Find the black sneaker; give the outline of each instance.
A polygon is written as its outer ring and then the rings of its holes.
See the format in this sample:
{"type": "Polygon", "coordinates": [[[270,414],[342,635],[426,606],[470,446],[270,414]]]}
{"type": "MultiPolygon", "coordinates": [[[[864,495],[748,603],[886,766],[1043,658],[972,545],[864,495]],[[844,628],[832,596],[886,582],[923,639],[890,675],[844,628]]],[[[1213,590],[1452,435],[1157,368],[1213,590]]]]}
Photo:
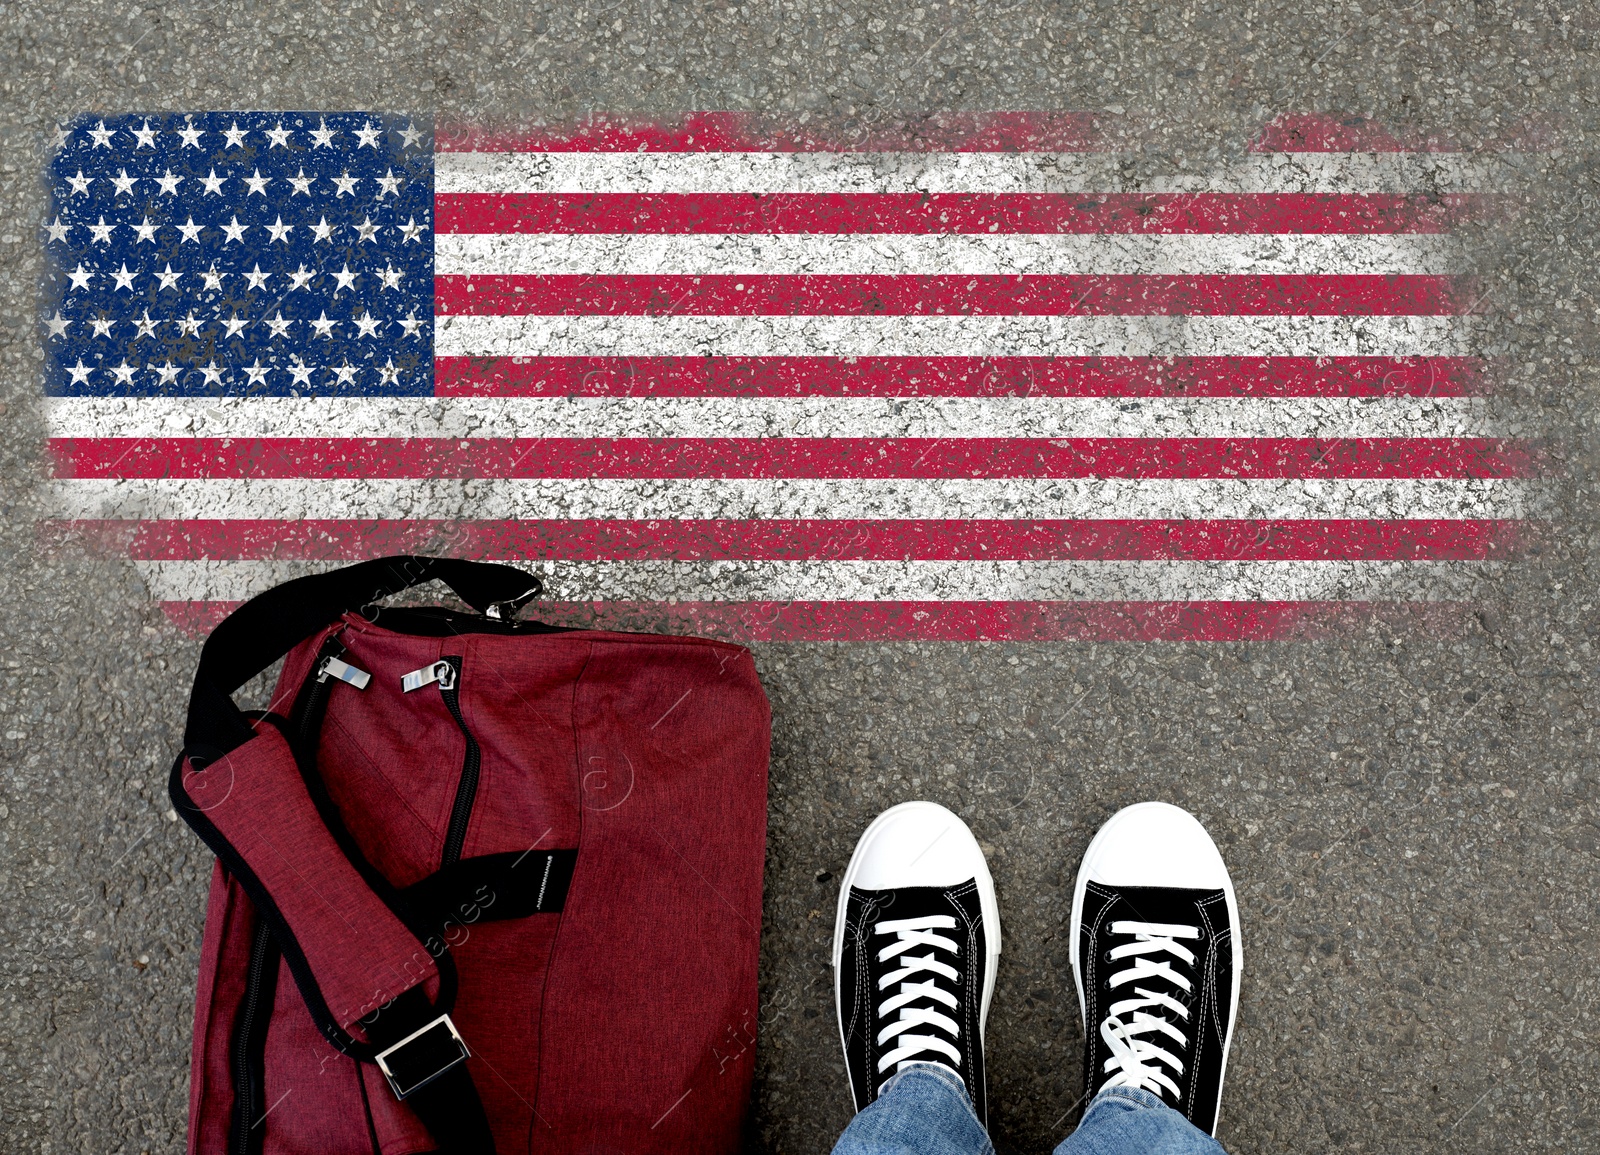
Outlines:
{"type": "Polygon", "coordinates": [[[874,1102],[883,1084],[899,1070],[916,1063],[935,1063],[954,1071],[963,1080],[980,1120],[986,1122],[982,1033],[993,991],[1001,937],[994,885],[978,843],[961,819],[938,804],[918,801],[897,805],[878,816],[860,839],[841,883],[833,951],[839,1024],[856,1110],[874,1102]]]}
{"type": "Polygon", "coordinates": [[[1236,1016],[1242,955],[1236,897],[1220,853],[1197,819],[1173,805],[1150,802],[1124,808],[1107,821],[1088,847],[1076,881],[1071,926],[1075,946],[1073,962],[1085,1028],[1086,1105],[1105,1086],[1139,1087],[1154,1093],[1208,1134],[1215,1134],[1228,1050],[1236,1016]]]}

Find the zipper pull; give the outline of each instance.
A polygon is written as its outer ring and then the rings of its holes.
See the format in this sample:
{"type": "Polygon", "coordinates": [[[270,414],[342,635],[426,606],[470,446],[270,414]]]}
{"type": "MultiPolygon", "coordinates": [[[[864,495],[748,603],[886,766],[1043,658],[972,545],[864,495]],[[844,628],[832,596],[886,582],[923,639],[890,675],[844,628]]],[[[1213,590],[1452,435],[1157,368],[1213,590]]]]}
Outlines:
{"type": "Polygon", "coordinates": [[[454,665],[448,661],[441,660],[405,674],[402,678],[402,690],[406,693],[437,682],[443,692],[454,689],[456,684],[456,671],[454,665]]]}
{"type": "Polygon", "coordinates": [[[345,662],[334,656],[329,656],[321,664],[316,675],[319,682],[325,682],[330,676],[352,685],[359,690],[364,690],[371,680],[371,674],[345,662]]]}

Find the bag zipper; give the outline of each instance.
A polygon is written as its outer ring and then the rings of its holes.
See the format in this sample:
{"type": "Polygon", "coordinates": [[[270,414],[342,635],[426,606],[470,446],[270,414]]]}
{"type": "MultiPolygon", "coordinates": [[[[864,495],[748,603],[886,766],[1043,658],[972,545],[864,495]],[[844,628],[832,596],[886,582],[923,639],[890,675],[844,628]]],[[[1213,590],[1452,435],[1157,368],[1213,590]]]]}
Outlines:
{"type": "Polygon", "coordinates": [[[251,1059],[256,1033],[265,1026],[258,1019],[263,1006],[261,997],[266,978],[269,959],[275,964],[272,935],[263,921],[257,924],[252,942],[245,996],[237,1022],[233,1063],[236,1112],[232,1148],[236,1155],[250,1155],[257,1128],[254,1119],[258,1109],[255,1092],[255,1072],[251,1059]]]}
{"type": "Polygon", "coordinates": [[[345,648],[334,638],[329,638],[319,653],[312,682],[293,722],[297,739],[302,747],[319,736],[325,706],[335,680],[347,682],[359,690],[364,690],[371,680],[370,674],[341,660],[338,656],[345,648]]]}
{"type": "Polygon", "coordinates": [[[483,767],[483,751],[467,725],[467,717],[461,713],[461,659],[457,657],[440,657],[430,671],[438,685],[438,696],[445,698],[445,706],[467,742],[467,752],[461,759],[461,778],[456,784],[456,799],[450,809],[450,824],[445,830],[445,850],[438,863],[442,867],[461,861],[461,849],[467,842],[467,825],[472,819],[472,808],[478,796],[478,776],[483,767]]]}
{"type": "MultiPolygon", "coordinates": [[[[301,745],[318,735],[314,732],[320,730],[323,708],[332,688],[332,682],[324,668],[319,670],[305,700],[305,708],[301,711],[297,720],[296,734],[301,745]]],[[[327,655],[319,665],[325,666],[327,661],[333,660],[331,655],[327,655]]]]}

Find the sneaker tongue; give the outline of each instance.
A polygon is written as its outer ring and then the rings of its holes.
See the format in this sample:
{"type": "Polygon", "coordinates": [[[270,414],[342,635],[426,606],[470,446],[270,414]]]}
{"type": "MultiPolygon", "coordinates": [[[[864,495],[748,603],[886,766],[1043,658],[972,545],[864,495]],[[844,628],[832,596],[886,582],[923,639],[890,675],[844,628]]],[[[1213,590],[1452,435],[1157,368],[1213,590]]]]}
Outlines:
{"type": "Polygon", "coordinates": [[[1132,921],[1193,926],[1205,934],[1206,924],[1197,909],[1204,900],[1223,895],[1221,890],[1197,890],[1170,888],[1107,888],[1115,891],[1119,899],[1102,924],[1107,926],[1116,921],[1132,921]]]}
{"type": "Polygon", "coordinates": [[[937,915],[951,915],[957,913],[947,893],[951,888],[931,887],[911,887],[877,891],[855,890],[861,898],[876,905],[875,912],[870,915],[869,931],[876,922],[893,921],[937,915]]]}

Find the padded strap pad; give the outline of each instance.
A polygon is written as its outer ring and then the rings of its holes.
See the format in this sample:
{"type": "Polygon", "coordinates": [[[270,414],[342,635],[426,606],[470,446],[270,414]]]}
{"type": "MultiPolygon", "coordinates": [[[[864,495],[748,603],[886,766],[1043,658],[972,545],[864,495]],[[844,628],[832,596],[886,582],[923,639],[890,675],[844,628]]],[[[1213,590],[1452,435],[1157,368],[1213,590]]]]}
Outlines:
{"type": "Polygon", "coordinates": [[[409,990],[439,981],[439,971],[428,949],[373,891],[337,844],[315,807],[286,738],[268,725],[247,742],[196,771],[185,759],[175,770],[174,795],[186,809],[184,816],[239,881],[272,928],[317,1025],[340,1049],[353,1050],[346,1031],[360,1019],[409,990]]]}

